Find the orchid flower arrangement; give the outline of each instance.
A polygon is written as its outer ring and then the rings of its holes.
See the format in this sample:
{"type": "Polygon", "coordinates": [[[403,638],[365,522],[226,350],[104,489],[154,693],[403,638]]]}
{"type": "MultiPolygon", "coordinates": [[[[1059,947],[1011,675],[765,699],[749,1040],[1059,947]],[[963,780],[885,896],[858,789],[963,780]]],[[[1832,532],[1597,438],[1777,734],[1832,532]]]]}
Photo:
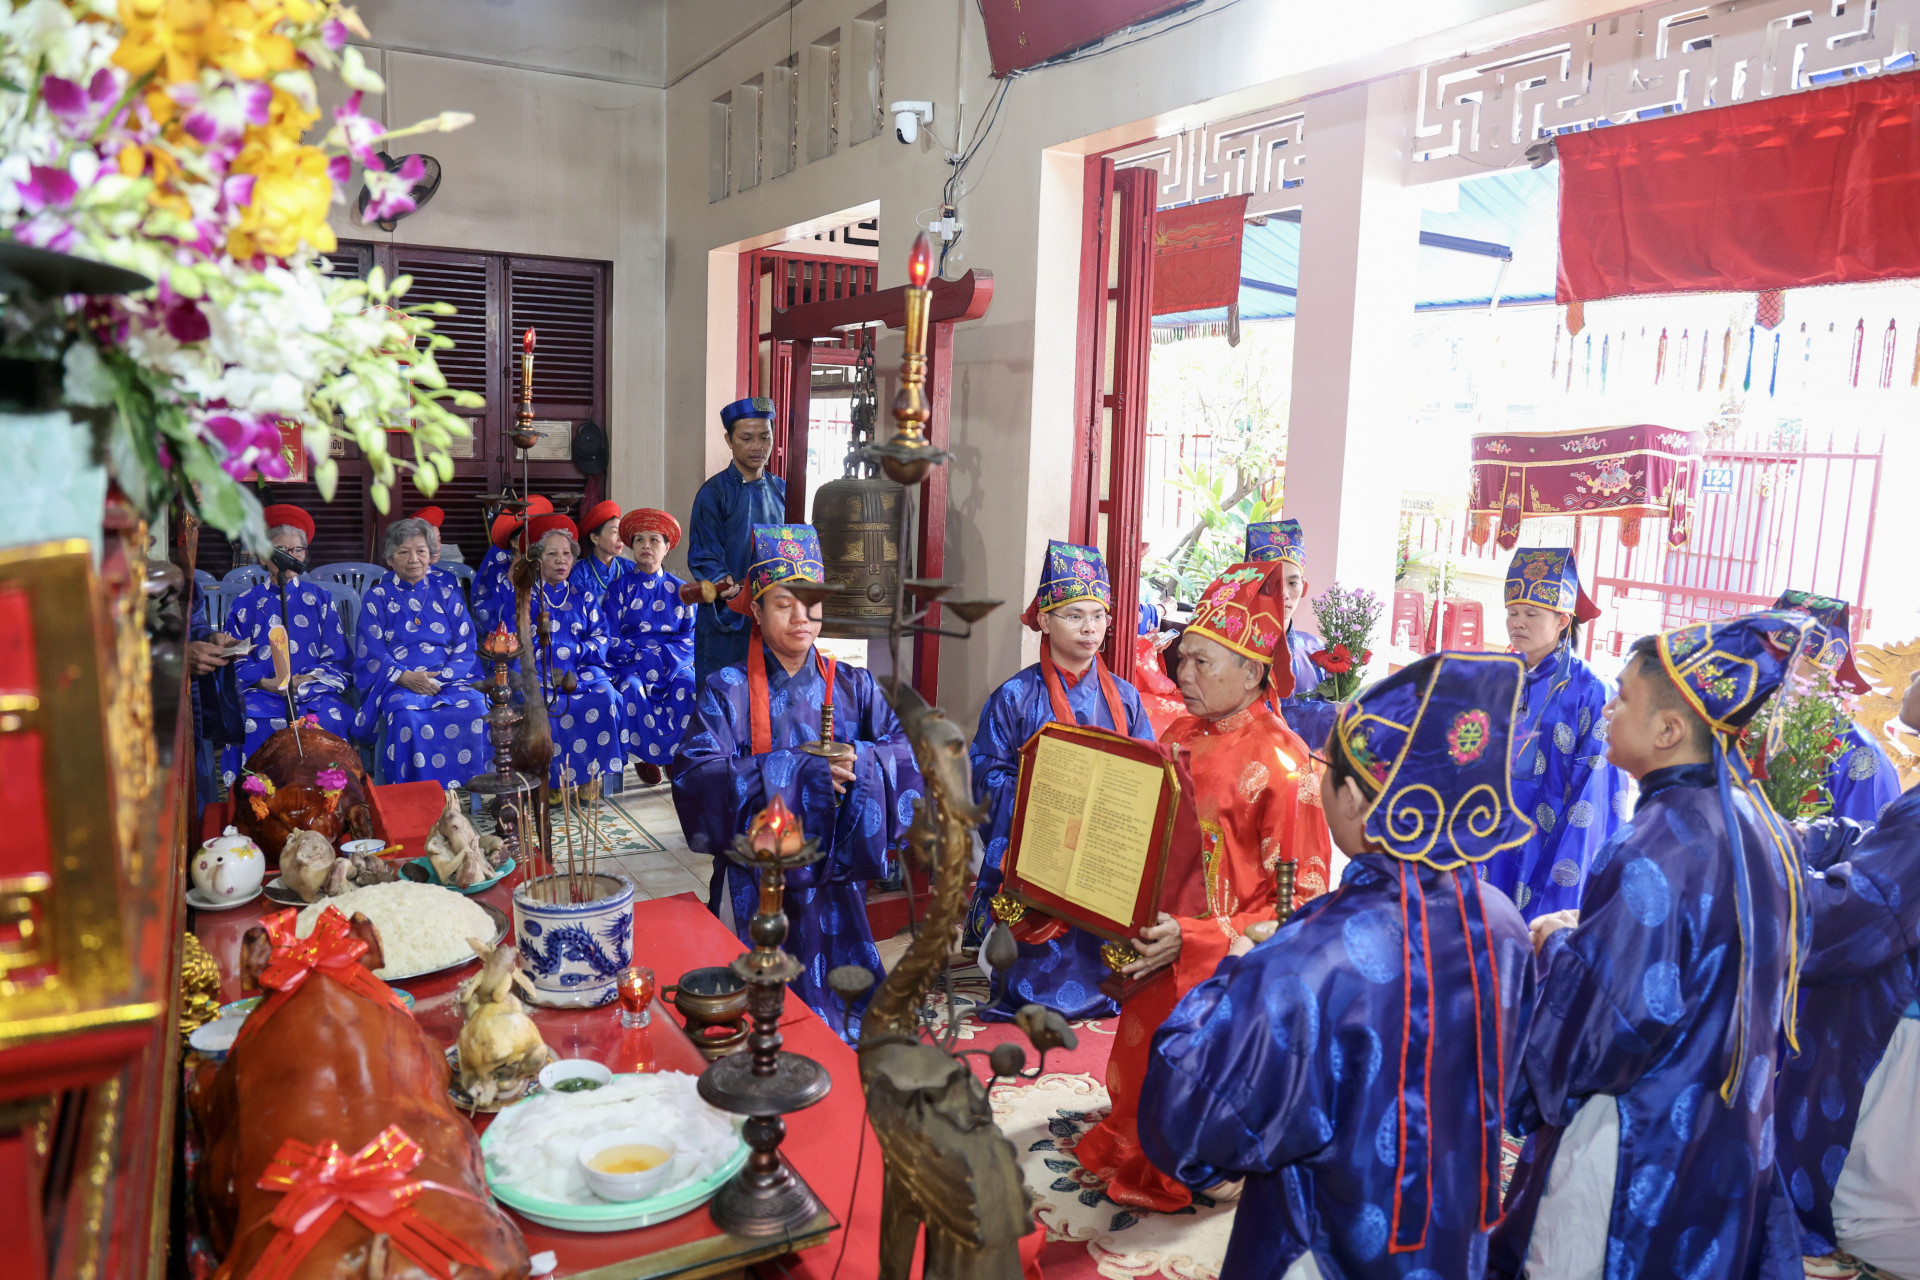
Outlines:
{"type": "Polygon", "coordinates": [[[102,428],[115,481],[150,516],[179,497],[217,528],[265,547],[258,502],[242,480],[287,478],[281,429],[297,428],[323,496],[330,498],[338,475],[328,447],[335,429],[355,440],[373,468],[372,497],[382,512],[401,468],[426,495],[453,472],[447,446],[469,430],[449,408],[480,408],[481,397],[447,388],[432,353],[452,344],[432,328],[447,304],[403,305],[409,278],[332,279],[314,259],[337,246],[326,219],[359,166],[369,193],[368,220],[410,212],[416,171],[386,169],[380,146],[394,138],[461,127],[472,117],[453,112],[392,132],[361,111],[362,95],[384,90],[349,37],[368,35],[353,10],[331,0],[8,0],[0,5],[0,228],[20,242],[114,264],[156,281],[147,293],[36,306],[17,300],[0,315],[0,353],[64,361],[64,401],[102,428]],[[351,91],[317,146],[305,140],[322,124],[315,71],[335,74],[351,91]],[[410,419],[414,461],[391,457],[386,430],[410,419]]]}

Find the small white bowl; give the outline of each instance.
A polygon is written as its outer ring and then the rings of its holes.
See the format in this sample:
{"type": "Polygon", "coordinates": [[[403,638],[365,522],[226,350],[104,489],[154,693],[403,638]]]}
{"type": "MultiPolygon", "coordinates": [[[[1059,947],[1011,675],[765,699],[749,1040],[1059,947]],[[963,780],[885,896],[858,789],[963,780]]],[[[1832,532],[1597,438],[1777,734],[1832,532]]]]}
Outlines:
{"type": "Polygon", "coordinates": [[[593,1081],[599,1086],[604,1086],[612,1082],[613,1073],[606,1065],[586,1059],[573,1058],[558,1060],[544,1067],[539,1073],[538,1080],[542,1088],[549,1092],[591,1092],[586,1090],[562,1091],[557,1089],[558,1082],[572,1078],[585,1078],[593,1081]]]}
{"type": "Polygon", "coordinates": [[[633,1202],[647,1199],[665,1185],[673,1170],[678,1149],[674,1140],[651,1129],[632,1128],[609,1131],[589,1139],[581,1146],[578,1156],[582,1171],[590,1189],[600,1198],[614,1202],[633,1202]],[[645,1144],[666,1152],[665,1158],[652,1168],[639,1173],[617,1174],[603,1172],[593,1167],[592,1160],[608,1149],[629,1144],[645,1144]]]}
{"type": "Polygon", "coordinates": [[[378,854],[387,847],[386,842],[378,839],[361,839],[344,842],[340,847],[341,854],[349,857],[357,853],[378,854]]]}

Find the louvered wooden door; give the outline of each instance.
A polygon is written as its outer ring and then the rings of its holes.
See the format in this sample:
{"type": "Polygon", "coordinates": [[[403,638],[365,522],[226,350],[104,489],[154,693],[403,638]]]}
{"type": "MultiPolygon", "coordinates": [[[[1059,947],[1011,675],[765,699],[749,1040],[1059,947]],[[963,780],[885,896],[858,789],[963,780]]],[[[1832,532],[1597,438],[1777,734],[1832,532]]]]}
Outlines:
{"type": "MultiPolygon", "coordinates": [[[[468,562],[477,564],[488,543],[480,496],[509,484],[524,488],[516,454],[505,434],[514,419],[520,393],[520,335],[529,325],[538,331],[533,408],[535,419],[570,422],[573,432],[592,421],[607,433],[610,454],[615,443],[606,414],[609,263],[346,241],[325,259],[330,273],[361,278],[374,266],[413,278],[406,302],[447,302],[456,313],[436,318],[436,329],[456,343],[435,357],[450,387],[484,395],[485,409],[459,411],[472,429],[472,438],[455,443],[455,475],[428,500],[402,475],[388,516],[381,517],[371,503],[368,468],[357,447],[336,438],[340,480],[333,503],[322,503],[313,483],[261,485],[261,501],[298,503],[315,516],[317,531],[310,559],[316,564],[342,560],[376,560],[385,525],[432,503],[444,510],[443,540],[459,545],[468,562]]],[[[605,476],[584,477],[570,459],[534,460],[526,468],[534,493],[585,492],[575,515],[605,494],[605,476]]],[[[218,576],[234,563],[234,549],[215,531],[203,530],[198,564],[218,576]]],[[[404,458],[412,446],[395,435],[396,452],[404,458]]]]}

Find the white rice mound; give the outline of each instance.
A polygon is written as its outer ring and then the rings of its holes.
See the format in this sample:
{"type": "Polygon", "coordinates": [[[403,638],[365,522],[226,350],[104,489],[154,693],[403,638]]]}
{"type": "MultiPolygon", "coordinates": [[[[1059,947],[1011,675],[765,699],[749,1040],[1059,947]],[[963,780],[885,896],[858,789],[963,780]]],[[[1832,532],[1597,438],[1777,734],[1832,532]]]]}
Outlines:
{"type": "Polygon", "coordinates": [[[577,1157],[586,1139],[621,1128],[649,1128],[674,1141],[677,1148],[671,1171],[654,1196],[661,1196],[711,1176],[740,1148],[738,1120],[707,1105],[697,1094],[697,1077],[677,1071],[617,1075],[600,1089],[569,1093],[543,1092],[502,1110],[490,1126],[484,1144],[489,1181],[494,1186],[538,1200],[580,1205],[605,1205],[588,1187],[577,1157]]]}
{"type": "Polygon", "coordinates": [[[356,913],[364,914],[377,928],[385,964],[374,973],[384,979],[427,972],[477,958],[467,941],[470,937],[489,943],[499,930],[492,917],[468,897],[443,887],[402,880],[355,888],[339,896],[323,898],[303,909],[297,918],[296,933],[303,938],[313,931],[322,912],[331,905],[349,919],[356,913]]]}

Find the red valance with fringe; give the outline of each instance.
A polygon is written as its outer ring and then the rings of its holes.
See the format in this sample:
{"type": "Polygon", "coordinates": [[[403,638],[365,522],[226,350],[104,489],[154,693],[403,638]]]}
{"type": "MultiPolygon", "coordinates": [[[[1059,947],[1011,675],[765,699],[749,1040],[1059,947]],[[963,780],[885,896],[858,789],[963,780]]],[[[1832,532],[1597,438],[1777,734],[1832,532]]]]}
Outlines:
{"type": "Polygon", "coordinates": [[[1655,425],[1634,425],[1586,431],[1547,433],[1509,432],[1472,436],[1469,503],[1474,543],[1483,546],[1497,523],[1501,548],[1516,546],[1522,519],[1551,516],[1619,516],[1622,520],[1621,542],[1630,547],[1638,544],[1640,518],[1650,516],[1669,519],[1668,542],[1675,546],[1684,545],[1690,534],[1692,490],[1698,482],[1705,433],[1682,431],[1655,425]]]}
{"type": "Polygon", "coordinates": [[[1627,295],[1697,291],[1750,291],[1920,276],[1920,73],[1908,71],[1744,104],[1559,136],[1555,141],[1560,167],[1560,254],[1557,299],[1562,303],[1627,295]]]}

